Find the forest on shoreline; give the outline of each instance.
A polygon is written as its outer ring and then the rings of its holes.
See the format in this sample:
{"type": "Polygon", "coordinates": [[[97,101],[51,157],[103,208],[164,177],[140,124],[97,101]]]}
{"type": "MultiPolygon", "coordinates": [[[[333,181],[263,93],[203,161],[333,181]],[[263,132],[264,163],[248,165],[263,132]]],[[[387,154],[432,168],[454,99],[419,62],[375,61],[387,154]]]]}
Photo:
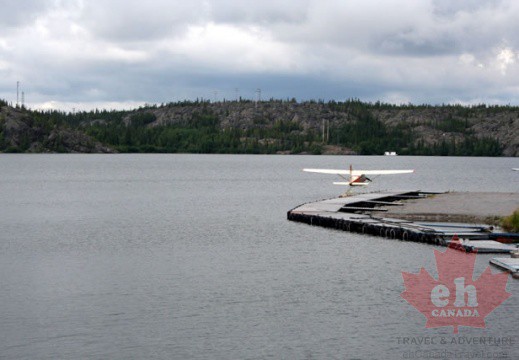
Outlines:
{"type": "Polygon", "coordinates": [[[342,102],[309,101],[300,103],[294,100],[272,100],[257,102],[248,100],[215,102],[205,100],[187,101],[142,107],[131,111],[115,111],[99,110],[70,113],[59,111],[35,111],[11,106],[5,101],[0,101],[0,152],[63,152],[228,153],[267,154],[285,153],[382,155],[385,151],[394,151],[401,155],[482,156],[517,156],[519,150],[517,138],[514,134],[519,134],[519,108],[510,106],[410,105],[396,105],[380,103],[368,103],[353,99],[342,102]]]}

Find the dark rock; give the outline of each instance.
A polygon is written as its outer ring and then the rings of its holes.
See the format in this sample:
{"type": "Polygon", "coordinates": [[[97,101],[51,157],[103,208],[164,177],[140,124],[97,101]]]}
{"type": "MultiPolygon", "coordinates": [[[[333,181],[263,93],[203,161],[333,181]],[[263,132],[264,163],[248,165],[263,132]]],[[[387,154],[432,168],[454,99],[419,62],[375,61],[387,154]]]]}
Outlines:
{"type": "Polygon", "coordinates": [[[36,153],[47,152],[88,153],[108,153],[115,152],[110,148],[105,146],[79,130],[62,127],[56,127],[52,129],[46,129],[42,124],[35,124],[34,120],[25,110],[4,106],[0,111],[0,130],[2,130],[4,146],[7,151],[28,152],[36,153]]]}

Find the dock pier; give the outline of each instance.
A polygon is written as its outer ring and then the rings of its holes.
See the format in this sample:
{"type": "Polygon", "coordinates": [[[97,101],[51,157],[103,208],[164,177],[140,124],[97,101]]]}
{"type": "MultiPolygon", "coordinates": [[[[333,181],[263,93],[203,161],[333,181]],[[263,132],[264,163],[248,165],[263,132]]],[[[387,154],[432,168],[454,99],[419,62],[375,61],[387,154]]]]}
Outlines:
{"type": "Polygon", "coordinates": [[[438,221],[438,214],[432,214],[416,213],[417,220],[412,219],[412,215],[400,209],[407,207],[409,202],[415,203],[441,196],[448,193],[417,191],[364,193],[303,204],[287,212],[288,220],[322,227],[383,237],[390,239],[394,239],[446,246],[457,235],[461,240],[457,249],[469,252],[473,251],[507,253],[517,250],[517,246],[513,244],[504,244],[494,241],[492,237],[493,226],[481,223],[469,223],[438,221]],[[399,212],[403,218],[399,218],[399,212]]]}

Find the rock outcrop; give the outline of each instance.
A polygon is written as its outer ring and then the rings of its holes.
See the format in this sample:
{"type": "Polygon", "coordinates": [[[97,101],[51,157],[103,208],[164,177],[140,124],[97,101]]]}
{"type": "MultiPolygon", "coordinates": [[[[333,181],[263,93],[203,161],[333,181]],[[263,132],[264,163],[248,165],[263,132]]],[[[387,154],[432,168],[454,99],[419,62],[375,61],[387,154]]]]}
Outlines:
{"type": "MultiPolygon", "coordinates": [[[[489,107],[484,106],[471,108],[466,107],[444,106],[395,107],[388,109],[372,106],[369,113],[387,127],[401,127],[412,130],[416,144],[421,141],[426,145],[431,145],[441,139],[448,141],[462,141],[468,134],[478,138],[488,138],[496,140],[502,145],[504,156],[519,156],[519,108],[489,107]],[[458,125],[459,132],[453,124],[458,125]]],[[[218,116],[221,128],[239,128],[244,130],[256,127],[271,127],[278,121],[294,122],[298,125],[302,134],[311,129],[320,133],[324,122],[332,127],[357,120],[356,116],[350,112],[342,110],[323,102],[302,102],[273,100],[256,103],[249,101],[237,102],[197,103],[189,103],[183,106],[164,106],[138,111],[152,113],[156,119],[149,127],[171,124],[187,124],[195,113],[210,113],[218,116]]],[[[344,149],[338,149],[337,154],[344,153],[344,149]]],[[[127,122],[133,113],[126,115],[127,122]]],[[[328,149],[327,153],[333,153],[333,149],[328,149]]]]}
{"type": "Polygon", "coordinates": [[[50,128],[45,124],[39,123],[27,112],[22,109],[13,108],[8,106],[3,106],[0,111],[0,131],[2,146],[7,152],[31,152],[35,153],[50,152],[79,153],[111,153],[113,150],[90,137],[80,130],[69,128],[65,126],[54,126],[50,128]]]}
{"type": "MultiPolygon", "coordinates": [[[[407,136],[408,153],[413,153],[410,149],[433,147],[443,143],[454,145],[472,143],[479,139],[495,141],[500,145],[492,155],[502,152],[504,156],[519,156],[519,107],[488,107],[484,105],[472,107],[452,106],[396,106],[381,104],[367,104],[355,101],[339,103],[330,103],[311,101],[299,103],[295,101],[270,100],[256,103],[252,101],[227,101],[212,103],[205,101],[176,103],[159,106],[151,106],[130,111],[120,112],[112,116],[104,118],[96,113],[87,114],[77,121],[71,114],[66,116],[73,124],[41,121],[37,113],[15,108],[0,104],[0,151],[45,152],[113,152],[112,148],[104,145],[87,134],[92,127],[119,124],[118,133],[112,136],[120,138],[131,124],[135,131],[144,128],[152,128],[173,125],[192,127],[194,119],[209,115],[216,120],[220,130],[235,129],[241,130],[243,141],[255,141],[259,144],[281,141],[278,139],[270,139],[267,131],[256,130],[274,129],[282,134],[298,136],[304,140],[310,132],[314,138],[320,138],[325,124],[329,142],[324,142],[321,152],[327,154],[353,154],[353,150],[343,146],[342,142],[334,140],[334,129],[339,129],[344,125],[362,123],[361,116],[377,119],[379,126],[388,129],[402,129],[407,136]]],[[[111,141],[109,137],[97,137],[105,141],[111,141]]],[[[113,147],[121,144],[113,141],[113,147]]]]}

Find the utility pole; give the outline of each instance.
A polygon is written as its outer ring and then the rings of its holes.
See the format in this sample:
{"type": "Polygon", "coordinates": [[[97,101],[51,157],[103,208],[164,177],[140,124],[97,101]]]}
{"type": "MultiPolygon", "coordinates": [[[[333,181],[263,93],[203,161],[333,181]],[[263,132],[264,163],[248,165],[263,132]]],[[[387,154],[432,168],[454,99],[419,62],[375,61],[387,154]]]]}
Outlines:
{"type": "Polygon", "coordinates": [[[17,81],[17,92],[16,107],[19,107],[19,95],[20,83],[21,82],[17,81]]]}
{"type": "Polygon", "coordinates": [[[323,119],[322,122],[322,143],[324,144],[329,142],[330,130],[330,121],[328,120],[323,119]]]}
{"type": "Polygon", "coordinates": [[[261,90],[259,87],[257,90],[256,88],[257,97],[255,107],[256,105],[256,109],[258,105],[258,101],[259,103],[261,100],[261,90]]]}
{"type": "Polygon", "coordinates": [[[322,123],[322,142],[324,145],[325,141],[325,121],[323,118],[322,123]]]}
{"type": "Polygon", "coordinates": [[[330,142],[329,141],[330,129],[330,123],[328,119],[327,121],[327,132],[326,143],[330,142]]]}

